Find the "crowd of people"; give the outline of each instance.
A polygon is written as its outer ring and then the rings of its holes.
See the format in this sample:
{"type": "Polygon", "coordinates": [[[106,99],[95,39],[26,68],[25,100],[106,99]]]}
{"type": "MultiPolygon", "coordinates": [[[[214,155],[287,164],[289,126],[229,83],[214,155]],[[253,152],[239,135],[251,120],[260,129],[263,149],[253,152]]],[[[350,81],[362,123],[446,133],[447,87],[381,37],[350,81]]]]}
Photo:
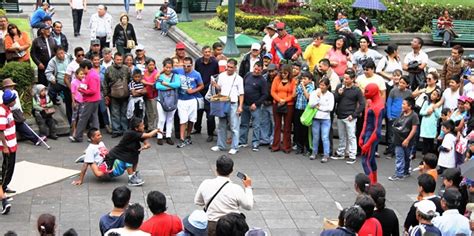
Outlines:
{"type": "MultiPolygon", "coordinates": [[[[354,206],[341,212],[338,228],[332,231],[324,231],[322,235],[383,235],[398,235],[398,224],[393,225],[395,215],[384,207],[385,191],[378,182],[377,168],[378,146],[384,130],[387,147],[383,154],[387,159],[394,159],[394,174],[387,179],[400,182],[412,175],[411,163],[416,157],[418,146],[422,146],[418,180],[419,200],[410,208],[403,228],[413,236],[428,231],[440,235],[469,233],[470,196],[473,180],[461,177],[459,166],[470,159],[474,150],[474,77],[471,73],[474,62],[474,56],[464,56],[464,49],[459,45],[453,46],[440,71],[427,67],[429,57],[423,50],[424,41],[416,36],[411,42],[411,51],[402,59],[395,44],[388,45],[383,55],[373,49],[376,31],[365,14],[359,15],[357,31],[361,36],[357,40],[350,28],[345,14],[341,12],[334,24],[338,34],[332,45],[324,44],[324,34],[315,34],[312,42],[304,51],[294,36],[287,33],[285,22],[273,22],[265,28],[266,34],[261,43],[254,43],[239,63],[223,55],[223,45],[218,42],[202,47],[202,56],[195,60],[186,54],[186,44],[177,42],[174,54],[158,63],[147,54],[126,14],[120,15],[118,24],[113,28],[113,19],[105,6],[99,5],[89,24],[90,48],[75,47],[70,55],[67,37],[62,31],[62,23],[51,19],[54,13],[46,2],[31,16],[31,26],[38,29],[38,36],[32,41],[4,16],[0,16],[0,28],[4,33],[4,52],[0,54],[0,64],[11,61],[29,62],[30,56],[38,69],[38,82],[33,88],[33,115],[39,127],[39,135],[35,135],[26,127],[14,81],[3,80],[3,102],[0,108],[0,146],[3,151],[2,180],[2,213],[7,215],[12,205],[5,193],[15,193],[8,186],[13,175],[16,156],[16,130],[36,145],[58,137],[53,116],[58,105],[64,103],[71,130],[69,140],[75,143],[83,142],[84,131],[90,143],[85,152],[76,162],[83,163],[80,176],[72,184],[81,185],[89,167],[97,178],[117,177],[127,172],[129,186],[139,186],[145,183],[138,170],[139,152],[151,147],[150,139],[156,139],[157,145],[174,145],[178,148],[192,148],[192,136],[201,133],[204,112],[207,124],[207,142],[212,143],[217,133],[216,145],[210,150],[234,155],[248,146],[256,153],[265,145],[273,152],[293,153],[322,162],[345,160],[348,165],[360,161],[365,173],[356,177],[358,196],[354,206]],[[114,138],[122,138],[109,152],[102,140],[101,127],[114,138]],[[440,197],[434,195],[438,174],[444,179],[440,197]],[[334,145],[333,138],[337,127],[338,145],[334,145]],[[248,132],[253,135],[249,143],[248,132]]],[[[138,204],[127,205],[131,191],[124,187],[116,189],[113,196],[114,210],[101,219],[101,233],[107,235],[125,234],[130,231],[178,233],[190,225],[202,233],[205,228],[210,235],[241,235],[249,229],[238,207],[249,210],[254,206],[250,176],[242,175],[244,189],[228,180],[233,168],[233,159],[223,156],[216,161],[218,178],[203,182],[196,193],[195,204],[204,207],[204,212],[194,212],[182,222],[177,218],[166,214],[166,200],[161,192],[149,192],[147,203],[154,216],[143,223],[144,209],[138,204]],[[164,221],[172,223],[169,227],[156,227],[164,221]]],[[[175,24],[176,14],[171,7],[163,6],[154,26],[166,35],[170,26],[175,24]]],[[[86,8],[86,1],[73,1],[74,35],[79,37],[82,13],[75,10],[86,8]]],[[[38,223],[38,230],[48,231],[55,222],[54,216],[46,215],[38,223]]],[[[443,27],[448,32],[446,45],[450,42],[448,26],[443,27]]],[[[450,17],[445,11],[443,20],[450,17]]]]}

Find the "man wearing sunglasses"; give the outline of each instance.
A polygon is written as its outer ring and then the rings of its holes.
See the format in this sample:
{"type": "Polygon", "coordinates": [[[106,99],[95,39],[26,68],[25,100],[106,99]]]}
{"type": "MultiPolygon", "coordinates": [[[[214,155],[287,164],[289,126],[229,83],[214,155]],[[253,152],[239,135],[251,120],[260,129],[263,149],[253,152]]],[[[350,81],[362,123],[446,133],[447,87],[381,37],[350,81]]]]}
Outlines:
{"type": "Polygon", "coordinates": [[[273,40],[272,44],[271,53],[273,56],[273,64],[279,65],[281,60],[296,60],[302,52],[301,48],[296,38],[292,35],[288,34],[285,28],[285,23],[281,22],[276,24],[278,34],[278,37],[273,40]]]}

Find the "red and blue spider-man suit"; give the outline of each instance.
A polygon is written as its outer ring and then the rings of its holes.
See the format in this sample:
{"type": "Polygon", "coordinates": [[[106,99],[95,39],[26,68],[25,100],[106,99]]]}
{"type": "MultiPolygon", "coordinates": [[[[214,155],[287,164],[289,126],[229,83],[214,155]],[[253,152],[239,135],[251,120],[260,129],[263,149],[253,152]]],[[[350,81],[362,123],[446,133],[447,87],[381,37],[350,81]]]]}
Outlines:
{"type": "Polygon", "coordinates": [[[382,122],[385,112],[384,106],[385,102],[380,95],[379,89],[377,85],[373,83],[366,85],[364,95],[367,100],[367,105],[365,111],[365,118],[362,131],[359,137],[359,145],[361,148],[362,165],[365,173],[369,178],[372,184],[377,182],[377,168],[375,155],[376,149],[378,143],[381,138],[381,134],[382,122]]]}

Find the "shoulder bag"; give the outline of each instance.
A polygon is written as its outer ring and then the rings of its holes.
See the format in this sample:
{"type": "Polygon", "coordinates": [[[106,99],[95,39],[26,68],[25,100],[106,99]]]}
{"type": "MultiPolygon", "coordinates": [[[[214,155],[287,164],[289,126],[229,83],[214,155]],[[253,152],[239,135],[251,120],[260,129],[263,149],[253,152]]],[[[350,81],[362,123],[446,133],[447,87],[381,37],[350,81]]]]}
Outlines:
{"type": "MultiPolygon", "coordinates": [[[[161,104],[162,108],[165,112],[169,112],[173,111],[177,109],[178,96],[177,89],[172,89],[168,90],[159,90],[158,93],[158,102],[161,104]]],[[[171,76],[170,83],[173,83],[174,79],[174,72],[171,76]]]]}
{"type": "Polygon", "coordinates": [[[228,96],[219,95],[219,94],[212,97],[211,96],[210,103],[210,114],[211,116],[215,116],[221,118],[226,117],[230,110],[230,104],[231,106],[230,97],[233,86],[234,85],[237,74],[235,74],[230,90],[228,96]]]}
{"type": "Polygon", "coordinates": [[[207,211],[210,205],[214,199],[223,188],[225,185],[229,183],[229,181],[226,181],[218,190],[211,198],[204,208],[204,210],[203,208],[204,212],[208,212],[207,211]]]}
{"type": "Polygon", "coordinates": [[[133,49],[137,46],[136,45],[134,40],[129,40],[127,36],[127,33],[126,28],[122,27],[123,31],[124,31],[124,35],[126,40],[126,48],[129,49],[133,49]]]}

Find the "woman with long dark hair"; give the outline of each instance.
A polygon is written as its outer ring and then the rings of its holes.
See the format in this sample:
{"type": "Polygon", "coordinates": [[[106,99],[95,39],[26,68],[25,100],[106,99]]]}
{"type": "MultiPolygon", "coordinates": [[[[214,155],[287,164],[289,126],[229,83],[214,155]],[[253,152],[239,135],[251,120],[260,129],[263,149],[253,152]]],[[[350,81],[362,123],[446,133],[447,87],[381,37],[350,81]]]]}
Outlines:
{"type": "Polygon", "coordinates": [[[348,63],[351,59],[352,56],[348,48],[347,38],[343,35],[339,35],[334,42],[331,49],[326,54],[325,58],[329,59],[330,63],[331,66],[334,71],[339,77],[343,77],[345,71],[348,67],[348,63]]]}
{"type": "Polygon", "coordinates": [[[373,215],[373,217],[379,221],[382,227],[383,236],[399,236],[399,224],[398,219],[395,213],[392,209],[386,208],[385,204],[386,200],[386,192],[383,186],[379,182],[374,184],[370,185],[368,189],[368,193],[375,203],[375,209],[373,215]]]}
{"type": "Polygon", "coordinates": [[[7,28],[8,33],[5,37],[4,41],[7,61],[16,61],[25,62],[29,61],[30,57],[29,47],[31,46],[31,41],[27,33],[21,32],[15,24],[9,24],[7,28]]]}

